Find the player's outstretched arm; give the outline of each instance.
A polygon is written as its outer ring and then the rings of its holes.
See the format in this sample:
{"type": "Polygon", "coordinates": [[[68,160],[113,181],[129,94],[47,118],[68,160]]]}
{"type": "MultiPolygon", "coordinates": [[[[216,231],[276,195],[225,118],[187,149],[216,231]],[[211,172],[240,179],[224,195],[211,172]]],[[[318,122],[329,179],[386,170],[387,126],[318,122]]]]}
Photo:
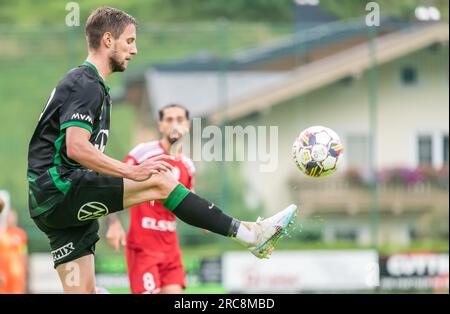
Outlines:
{"type": "Polygon", "coordinates": [[[144,181],[150,178],[152,175],[162,171],[172,170],[172,166],[163,160],[173,158],[167,155],[161,155],[147,160],[143,163],[137,166],[132,166],[107,156],[95,148],[89,141],[91,133],[87,130],[80,127],[73,126],[66,129],[66,138],[67,156],[87,168],[100,173],[113,176],[121,177],[137,181],[144,181]]]}

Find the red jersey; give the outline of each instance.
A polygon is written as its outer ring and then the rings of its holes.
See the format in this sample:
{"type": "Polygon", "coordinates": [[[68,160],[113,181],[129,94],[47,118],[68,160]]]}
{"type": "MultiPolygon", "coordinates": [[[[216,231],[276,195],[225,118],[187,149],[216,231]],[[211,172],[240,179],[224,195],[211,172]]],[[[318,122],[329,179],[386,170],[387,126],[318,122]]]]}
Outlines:
{"type": "MultiPolygon", "coordinates": [[[[179,247],[176,231],[176,218],[174,214],[168,210],[159,202],[155,201],[153,207],[149,201],[136,206],[133,206],[130,210],[130,225],[127,240],[127,246],[131,248],[142,249],[147,249],[167,251],[172,250],[179,247]]],[[[140,144],[130,151],[124,162],[135,165],[139,164],[150,158],[167,153],[159,141],[153,141],[140,144]]],[[[193,189],[193,178],[195,174],[195,168],[192,162],[189,158],[183,156],[178,160],[165,160],[174,167],[172,172],[176,179],[188,189],[193,189]]]]}

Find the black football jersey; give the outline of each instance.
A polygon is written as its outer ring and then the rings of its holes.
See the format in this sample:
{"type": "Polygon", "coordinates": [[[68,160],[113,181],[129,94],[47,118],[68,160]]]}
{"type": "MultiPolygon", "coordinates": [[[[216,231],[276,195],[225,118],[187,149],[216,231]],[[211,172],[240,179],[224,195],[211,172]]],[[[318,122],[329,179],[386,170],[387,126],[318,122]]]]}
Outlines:
{"type": "MultiPolygon", "coordinates": [[[[103,152],[108,139],[110,122],[111,103],[108,86],[101,77],[94,65],[86,61],[80,66],[69,71],[52,92],[43,111],[40,116],[37,126],[29,144],[28,161],[28,180],[30,184],[30,210],[36,214],[48,210],[52,204],[48,199],[40,201],[33,197],[33,192],[39,192],[39,177],[46,174],[51,178],[55,187],[55,192],[64,195],[70,187],[70,181],[64,179],[64,173],[85,167],[67,156],[65,136],[67,128],[73,126],[84,128],[91,133],[90,142],[98,149],[103,152]],[[41,203],[50,203],[46,205],[41,203]]],[[[53,198],[49,194],[49,199],[53,198]]]]}

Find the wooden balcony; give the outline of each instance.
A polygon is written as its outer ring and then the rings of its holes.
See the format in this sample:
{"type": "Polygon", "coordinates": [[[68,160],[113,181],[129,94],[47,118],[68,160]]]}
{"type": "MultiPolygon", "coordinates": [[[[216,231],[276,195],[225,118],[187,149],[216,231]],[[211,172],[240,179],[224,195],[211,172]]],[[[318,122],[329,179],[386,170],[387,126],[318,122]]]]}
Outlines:
{"type": "Polygon", "coordinates": [[[449,211],[449,198],[448,181],[437,184],[434,182],[424,182],[412,184],[403,184],[379,183],[375,192],[369,186],[369,184],[363,182],[355,183],[347,177],[334,175],[336,176],[321,178],[297,178],[289,180],[289,186],[291,190],[293,200],[301,204],[304,214],[308,215],[313,214],[338,214],[355,215],[368,214],[374,203],[381,214],[387,214],[391,215],[418,214],[426,212],[439,212],[444,213],[449,211]]]}

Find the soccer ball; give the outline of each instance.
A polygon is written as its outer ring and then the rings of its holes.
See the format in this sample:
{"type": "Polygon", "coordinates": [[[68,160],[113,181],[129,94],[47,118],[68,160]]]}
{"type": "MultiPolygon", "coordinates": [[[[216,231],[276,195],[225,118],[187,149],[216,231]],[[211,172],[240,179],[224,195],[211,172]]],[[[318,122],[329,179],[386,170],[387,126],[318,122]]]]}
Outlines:
{"type": "Polygon", "coordinates": [[[298,168],[305,174],[311,177],[321,177],[329,175],[336,171],[339,162],[342,157],[343,150],[343,146],[338,135],[332,130],[326,127],[320,126],[312,126],[302,131],[293,143],[293,158],[298,168]]]}

